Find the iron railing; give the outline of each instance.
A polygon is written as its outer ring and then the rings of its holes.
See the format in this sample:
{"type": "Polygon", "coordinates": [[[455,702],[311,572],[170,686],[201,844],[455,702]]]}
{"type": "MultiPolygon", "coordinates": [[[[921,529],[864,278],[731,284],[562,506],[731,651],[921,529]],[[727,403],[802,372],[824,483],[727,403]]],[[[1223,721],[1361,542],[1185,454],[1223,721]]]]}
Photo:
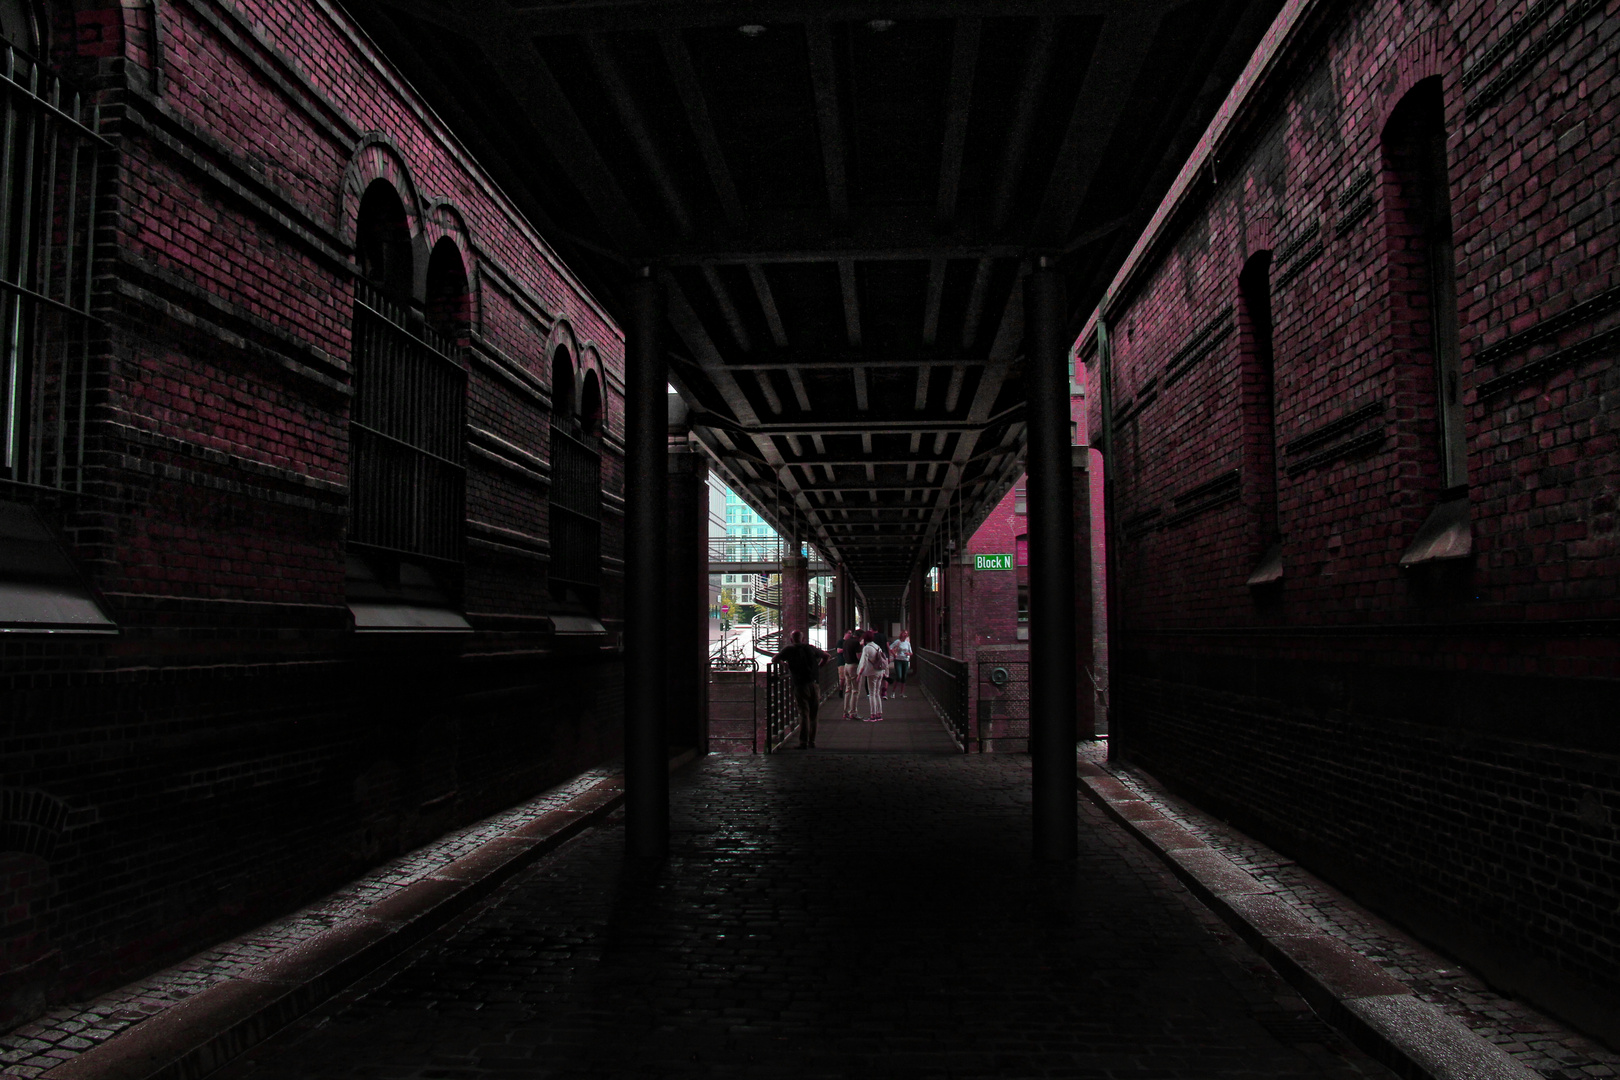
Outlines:
{"type": "Polygon", "coordinates": [[[601,579],[601,504],[600,455],[597,448],[553,426],[551,442],[552,481],[550,490],[551,544],[550,578],[553,583],[576,586],[588,598],[594,596],[601,579]]]}
{"type": "MultiPolygon", "coordinates": [[[[779,564],[785,559],[795,554],[793,545],[782,536],[767,537],[710,537],[708,543],[709,559],[711,563],[766,563],[779,564]]],[[[806,558],[813,564],[825,563],[825,558],[813,544],[801,543],[796,553],[806,558]]]]}
{"type": "Polygon", "coordinates": [[[91,387],[91,343],[101,322],[91,314],[92,276],[100,152],[112,145],[100,135],[99,105],[87,105],[78,93],[8,46],[5,50],[0,77],[0,478],[75,491],[83,490],[91,387]]]}
{"type": "Polygon", "coordinates": [[[970,749],[969,696],[969,665],[964,661],[929,650],[914,648],[913,670],[925,696],[933,706],[961,751],[965,753],[970,749]]]}
{"type": "Polygon", "coordinates": [[[793,700],[793,681],[791,671],[785,661],[772,661],[767,669],[766,700],[765,753],[775,753],[798,731],[801,724],[799,712],[793,700]]]}
{"type": "Polygon", "coordinates": [[[752,658],[739,656],[725,659],[710,658],[708,684],[710,743],[711,749],[741,749],[734,744],[745,743],[750,752],[759,753],[757,665],[752,658]],[[747,736],[738,736],[733,729],[743,723],[747,725],[747,736]]]}
{"type": "Polygon", "coordinates": [[[351,542],[370,547],[453,562],[461,560],[465,512],[465,371],[454,357],[454,348],[413,317],[410,309],[368,282],[357,281],[353,344],[355,393],[351,422],[351,542]]]}

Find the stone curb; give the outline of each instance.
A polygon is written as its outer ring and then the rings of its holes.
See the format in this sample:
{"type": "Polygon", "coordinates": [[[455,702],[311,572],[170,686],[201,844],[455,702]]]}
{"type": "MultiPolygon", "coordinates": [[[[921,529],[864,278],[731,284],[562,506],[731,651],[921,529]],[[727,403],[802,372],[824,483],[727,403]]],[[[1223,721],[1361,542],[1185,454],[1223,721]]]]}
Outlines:
{"type": "Polygon", "coordinates": [[[1078,771],[1083,790],[1100,808],[1155,853],[1186,886],[1282,974],[1321,1017],[1386,1066],[1409,1080],[1541,1080],[1541,1076],[1433,1005],[1418,998],[1410,988],[1336,938],[1314,927],[1275,891],[1157,811],[1097,765],[1079,761],[1078,771]]]}
{"type": "MultiPolygon", "coordinates": [[[[598,781],[566,804],[492,840],[331,928],[272,957],[248,971],[186,999],[40,1075],[39,1080],[194,1080],[213,1072],[420,941],[544,855],[614,812],[624,801],[622,775],[598,781]]],[[[691,749],[669,761],[672,772],[698,757],[691,749]]]]}

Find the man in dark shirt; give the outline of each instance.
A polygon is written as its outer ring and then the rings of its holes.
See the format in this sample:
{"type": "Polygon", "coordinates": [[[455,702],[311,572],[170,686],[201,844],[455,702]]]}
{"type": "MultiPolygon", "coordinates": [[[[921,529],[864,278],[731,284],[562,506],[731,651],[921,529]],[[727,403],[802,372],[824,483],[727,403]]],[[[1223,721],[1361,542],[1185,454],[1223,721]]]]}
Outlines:
{"type": "Polygon", "coordinates": [[[814,646],[804,643],[802,631],[793,631],[790,636],[792,643],[774,655],[773,660],[782,661],[788,666],[792,688],[792,697],[801,715],[799,748],[815,747],[816,722],[820,701],[817,669],[828,659],[828,654],[814,646]]]}

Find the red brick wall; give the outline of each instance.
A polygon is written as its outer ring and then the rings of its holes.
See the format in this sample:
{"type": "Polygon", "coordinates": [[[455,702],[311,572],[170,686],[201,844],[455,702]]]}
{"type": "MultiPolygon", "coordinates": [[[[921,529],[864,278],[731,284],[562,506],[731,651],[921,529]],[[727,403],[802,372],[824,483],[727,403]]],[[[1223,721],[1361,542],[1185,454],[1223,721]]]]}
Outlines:
{"type": "MultiPolygon", "coordinates": [[[[94,47],[58,51],[72,76],[98,98],[114,149],[104,156],[98,305],[107,322],[92,365],[89,475],[83,494],[8,486],[0,497],[33,503],[75,556],[121,629],[110,639],[0,634],[0,767],[8,785],[54,797],[70,809],[46,860],[52,897],[0,928],[0,979],[10,1000],[39,1003],[95,992],[273,915],[457,824],[480,817],[617,752],[622,704],[614,643],[622,605],[623,341],[611,319],[489,177],[333,5],[313,0],[179,0],[159,6],[161,62],[145,5],[99,11],[94,47]],[[355,636],[345,602],[354,249],[359,196],[376,177],[394,184],[407,208],[419,298],[432,246],[448,237],[468,274],[466,548],[461,602],[475,633],[451,639],[355,636]],[[605,381],[601,616],[607,637],[573,643],[552,637],[547,579],[551,356],[559,346],[605,381]],[[59,968],[21,972],[43,940],[59,953],[59,968]],[[33,980],[15,994],[6,977],[33,980]]],[[[15,895],[44,888],[12,871],[15,895]]]]}
{"type": "Polygon", "coordinates": [[[1509,4],[1478,0],[1443,5],[1366,0],[1349,6],[1293,4],[1306,13],[1224,132],[1208,136],[1177,205],[1117,279],[1104,307],[1114,354],[1115,505],[1124,641],[1115,643],[1117,704],[1129,754],[1350,878],[1382,882],[1424,924],[1488,926],[1502,964],[1535,956],[1571,977],[1614,988],[1620,938],[1608,916],[1620,901],[1611,819],[1620,800],[1611,717],[1620,674],[1620,540],[1616,531],[1615,328],[1620,325],[1615,125],[1620,57],[1620,9],[1613,3],[1509,4]],[[1398,102],[1422,79],[1438,76],[1443,94],[1455,250],[1472,558],[1405,570],[1398,564],[1440,498],[1430,308],[1413,231],[1382,135],[1398,102]],[[1276,489],[1285,578],[1271,589],[1246,586],[1263,544],[1265,484],[1252,482],[1257,456],[1238,276],[1249,258],[1269,249],[1275,329],[1276,489]]]}

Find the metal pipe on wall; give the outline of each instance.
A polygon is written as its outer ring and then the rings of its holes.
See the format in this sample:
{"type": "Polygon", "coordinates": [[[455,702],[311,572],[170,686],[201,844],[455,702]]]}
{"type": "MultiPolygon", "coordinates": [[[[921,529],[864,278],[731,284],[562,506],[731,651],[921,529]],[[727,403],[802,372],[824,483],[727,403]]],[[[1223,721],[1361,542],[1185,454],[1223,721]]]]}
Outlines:
{"type": "Polygon", "coordinates": [[[666,666],[663,641],[665,583],[663,566],[667,523],[667,363],[662,344],[665,300],[662,284],[645,272],[629,286],[625,353],[626,413],[625,659],[626,663],[624,724],[626,855],[641,858],[664,858],[668,851],[669,818],[666,731],[666,666]]]}
{"type": "Polygon", "coordinates": [[[1073,859],[1077,855],[1075,659],[1075,580],[1073,544],[1073,491],[1063,277],[1044,262],[1025,279],[1025,335],[1029,377],[1027,488],[1030,589],[1030,751],[1032,759],[1033,842],[1036,859],[1052,861],[1073,859]]]}

